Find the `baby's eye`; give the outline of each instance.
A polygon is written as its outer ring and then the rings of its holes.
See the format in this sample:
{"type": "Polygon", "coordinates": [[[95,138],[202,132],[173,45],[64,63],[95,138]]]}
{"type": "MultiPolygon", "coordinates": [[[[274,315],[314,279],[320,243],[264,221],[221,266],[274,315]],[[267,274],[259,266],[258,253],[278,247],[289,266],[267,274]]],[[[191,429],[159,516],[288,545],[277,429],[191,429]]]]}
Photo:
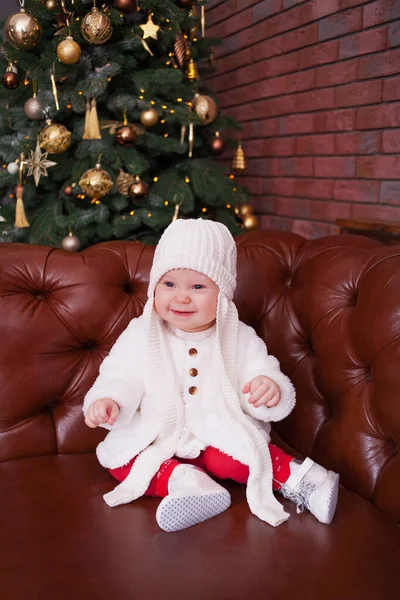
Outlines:
{"type": "Polygon", "coordinates": [[[201,284],[196,284],[193,286],[195,290],[205,289],[204,288],[205,286],[201,284]]]}
{"type": "Polygon", "coordinates": [[[170,281],[164,281],[163,284],[167,287],[173,287],[174,284],[170,281]]]}

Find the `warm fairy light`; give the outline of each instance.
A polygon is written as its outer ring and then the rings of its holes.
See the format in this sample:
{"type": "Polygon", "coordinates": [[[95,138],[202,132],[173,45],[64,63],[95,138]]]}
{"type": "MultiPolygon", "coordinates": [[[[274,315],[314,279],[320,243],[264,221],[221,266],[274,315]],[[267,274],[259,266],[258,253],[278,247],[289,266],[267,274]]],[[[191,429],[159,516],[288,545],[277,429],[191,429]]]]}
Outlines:
{"type": "Polygon", "coordinates": [[[138,97],[140,98],[139,99],[143,100],[144,98],[144,96],[142,95],[138,97]]]}
{"type": "Polygon", "coordinates": [[[152,179],[154,180],[152,181],[157,182],[159,178],[157,176],[152,179]]]}
{"type": "Polygon", "coordinates": [[[231,208],[231,204],[227,203],[229,204],[226,204],[226,208],[230,209],[231,208]]]}
{"type": "Polygon", "coordinates": [[[236,192],[237,190],[236,186],[235,188],[234,186],[233,191],[236,192]]]}
{"type": "Polygon", "coordinates": [[[185,177],[185,182],[188,183],[190,182],[190,178],[189,177],[185,177]]]}
{"type": "Polygon", "coordinates": [[[175,110],[171,109],[169,112],[172,114],[176,113],[175,112],[175,110]]]}
{"type": "Polygon", "coordinates": [[[175,64],[174,63],[174,68],[176,69],[179,67],[175,64]]]}
{"type": "Polygon", "coordinates": [[[95,203],[97,205],[101,203],[101,201],[100,200],[96,200],[95,203]]]}
{"type": "Polygon", "coordinates": [[[78,95],[83,95],[83,92],[82,91],[78,91],[78,95]]]}
{"type": "Polygon", "coordinates": [[[25,77],[24,84],[25,86],[29,85],[29,80],[26,78],[25,77]]]}
{"type": "Polygon", "coordinates": [[[207,212],[207,208],[205,207],[203,208],[202,209],[203,214],[204,213],[207,212]]]}
{"type": "Polygon", "coordinates": [[[230,174],[232,175],[229,175],[230,180],[231,179],[235,179],[235,175],[234,174],[230,174]]]}
{"type": "Polygon", "coordinates": [[[164,134],[164,138],[166,138],[170,136],[168,135],[170,134],[166,133],[164,134]]]}
{"type": "Polygon", "coordinates": [[[28,140],[29,139],[29,135],[24,137],[26,138],[24,139],[28,140]]]}
{"type": "Polygon", "coordinates": [[[181,102],[184,100],[181,98],[177,98],[177,102],[181,102]]]}
{"type": "Polygon", "coordinates": [[[142,87],[140,90],[141,93],[145,93],[145,91],[142,87]]]}
{"type": "Polygon", "coordinates": [[[193,37],[193,42],[197,42],[198,40],[199,39],[195,37],[194,39],[193,37]]]}
{"type": "Polygon", "coordinates": [[[167,200],[165,201],[164,202],[164,206],[168,206],[169,205],[169,201],[167,200]]]}
{"type": "Polygon", "coordinates": [[[168,108],[167,105],[162,105],[162,106],[163,109],[167,109],[168,108]]]}
{"type": "Polygon", "coordinates": [[[168,67],[171,63],[171,61],[168,61],[165,63],[168,67]]]}
{"type": "Polygon", "coordinates": [[[193,103],[190,101],[188,103],[187,101],[187,105],[190,107],[193,107],[193,103]]]}
{"type": "Polygon", "coordinates": [[[163,119],[159,122],[162,124],[164,124],[166,122],[165,119],[163,119]]]}
{"type": "Polygon", "coordinates": [[[129,216],[134,216],[135,212],[134,210],[129,213],[131,215],[129,216]]]}
{"type": "Polygon", "coordinates": [[[148,213],[147,215],[150,219],[152,217],[152,213],[148,213]]]}
{"type": "Polygon", "coordinates": [[[171,52],[169,54],[170,57],[174,56],[174,54],[175,53],[171,52]]]}
{"type": "Polygon", "coordinates": [[[14,198],[14,194],[10,193],[12,194],[9,194],[9,198],[11,199],[14,198]]]}
{"type": "Polygon", "coordinates": [[[239,209],[237,208],[235,208],[234,211],[237,216],[239,213],[239,209]]]}
{"type": "Polygon", "coordinates": [[[155,105],[155,101],[151,100],[150,103],[151,105],[155,105]]]}
{"type": "Polygon", "coordinates": [[[7,165],[5,164],[3,164],[3,169],[6,169],[7,167],[7,165]]]}
{"type": "Polygon", "coordinates": [[[72,105],[69,101],[66,107],[67,109],[71,109],[72,107],[72,105]]]}
{"type": "Polygon", "coordinates": [[[109,78],[108,76],[107,81],[110,82],[112,78],[110,76],[109,78]]]}

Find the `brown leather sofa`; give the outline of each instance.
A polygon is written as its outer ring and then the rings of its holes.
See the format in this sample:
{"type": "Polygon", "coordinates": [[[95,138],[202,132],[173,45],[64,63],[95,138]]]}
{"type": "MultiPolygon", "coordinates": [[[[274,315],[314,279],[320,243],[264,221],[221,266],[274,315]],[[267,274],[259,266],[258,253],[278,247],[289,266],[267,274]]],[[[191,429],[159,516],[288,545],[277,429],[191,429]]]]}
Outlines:
{"type": "Polygon", "coordinates": [[[88,430],[80,413],[83,396],[98,374],[99,365],[122,330],[143,310],[153,249],[137,243],[104,243],[77,254],[46,247],[12,244],[0,246],[0,599],[5,600],[176,600],[293,600],[392,600],[400,598],[400,464],[398,448],[400,432],[400,246],[387,247],[362,237],[341,236],[309,241],[294,234],[272,231],[247,234],[239,239],[239,282],[236,299],[242,320],[254,326],[297,387],[297,406],[290,417],[274,429],[283,443],[302,456],[308,455],[342,475],[337,514],[331,526],[320,525],[308,512],[297,516],[294,504],[283,501],[292,518],[276,529],[258,520],[248,510],[242,485],[227,483],[234,500],[228,512],[193,528],[172,534],[161,532],[154,519],[158,499],[144,498],[125,506],[109,509],[101,497],[115,486],[110,474],[99,466],[94,451],[105,430],[88,430]]]}

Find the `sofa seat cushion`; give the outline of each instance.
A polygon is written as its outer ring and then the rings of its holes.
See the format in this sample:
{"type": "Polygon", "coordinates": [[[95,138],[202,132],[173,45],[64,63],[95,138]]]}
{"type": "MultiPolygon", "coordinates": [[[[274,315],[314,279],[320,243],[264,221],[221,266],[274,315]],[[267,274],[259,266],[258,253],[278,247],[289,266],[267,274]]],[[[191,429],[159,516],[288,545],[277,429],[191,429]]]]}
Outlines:
{"type": "Polygon", "coordinates": [[[159,499],[143,498],[131,504],[111,509],[103,502],[102,495],[113,488],[114,482],[109,474],[99,466],[93,454],[25,458],[0,464],[0,525],[1,533],[0,568],[1,600],[42,600],[47,597],[62,600],[151,600],[155,599],[216,600],[286,600],[293,598],[312,600],[396,599],[400,585],[399,551],[400,532],[393,521],[360,497],[341,488],[337,514],[332,526],[321,525],[309,514],[296,515],[295,506],[285,499],[284,506],[291,514],[289,521],[275,529],[252,516],[247,507],[243,486],[232,483],[225,484],[232,494],[232,507],[223,514],[194,528],[171,534],[160,531],[154,517],[159,499]],[[12,514],[18,515],[18,521],[7,517],[12,514]]]}

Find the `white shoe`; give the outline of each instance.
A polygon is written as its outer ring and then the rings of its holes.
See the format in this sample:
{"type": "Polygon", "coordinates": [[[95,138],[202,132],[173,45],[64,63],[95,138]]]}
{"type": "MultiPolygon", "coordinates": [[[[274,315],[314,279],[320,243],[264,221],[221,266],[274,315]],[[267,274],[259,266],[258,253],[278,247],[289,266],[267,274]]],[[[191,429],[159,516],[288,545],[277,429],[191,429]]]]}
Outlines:
{"type": "Polygon", "coordinates": [[[203,471],[191,465],[179,465],[173,471],[168,483],[169,494],[159,504],[156,514],[156,520],[161,529],[168,532],[172,532],[187,528],[218,515],[228,509],[231,503],[230,495],[228,491],[213,480],[203,471]]]}
{"type": "Polygon", "coordinates": [[[307,457],[301,464],[296,463],[292,460],[291,467],[292,473],[286,482],[282,484],[280,491],[284,497],[288,498],[297,504],[297,512],[301,513],[306,507],[321,523],[330,524],[334,516],[337,504],[339,483],[339,475],[322,467],[307,457]]]}

